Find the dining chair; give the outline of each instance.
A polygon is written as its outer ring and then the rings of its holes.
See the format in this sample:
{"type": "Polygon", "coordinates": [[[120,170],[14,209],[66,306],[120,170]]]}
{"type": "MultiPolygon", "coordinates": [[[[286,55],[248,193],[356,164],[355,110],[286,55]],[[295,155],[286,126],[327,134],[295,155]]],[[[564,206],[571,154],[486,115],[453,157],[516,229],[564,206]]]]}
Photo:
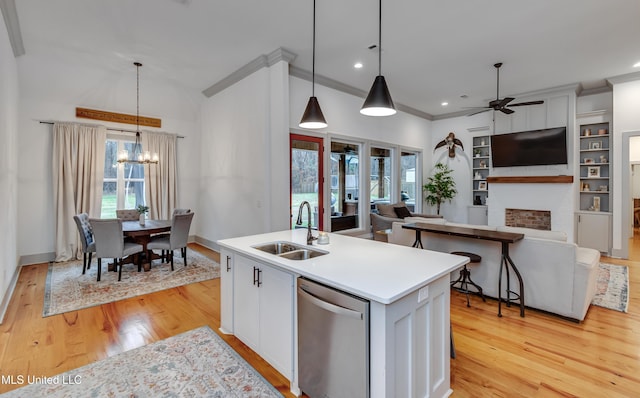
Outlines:
{"type": "Polygon", "coordinates": [[[92,228],[89,222],[89,217],[87,213],[81,213],[74,216],[73,217],[78,229],[79,234],[81,239],[83,255],[83,269],[82,274],[85,274],[87,269],[90,269],[92,259],[92,255],[96,250],[92,228]]]}
{"type": "Polygon", "coordinates": [[[138,221],[140,218],[140,213],[135,209],[117,209],[116,212],[116,217],[124,221],[138,221]]]}
{"type": "MultiPolygon", "coordinates": [[[[102,258],[112,258],[114,261],[114,270],[119,270],[118,281],[122,280],[121,279],[123,263],[123,258],[134,254],[143,252],[143,246],[139,244],[130,242],[124,240],[122,223],[122,219],[89,219],[90,223],[93,230],[96,248],[96,256],[98,259],[98,268],[97,281],[101,281],[101,262],[102,258]]],[[[138,273],[142,268],[142,255],[138,256],[138,273]]]]}
{"type": "Polygon", "coordinates": [[[151,259],[151,251],[155,249],[157,250],[170,251],[169,255],[171,263],[171,270],[174,270],[174,264],[173,253],[175,249],[181,249],[185,267],[187,266],[187,245],[190,226],[194,213],[190,212],[185,214],[175,214],[172,219],[172,224],[170,234],[166,235],[153,236],[147,246],[148,253],[147,257],[151,259]]]}

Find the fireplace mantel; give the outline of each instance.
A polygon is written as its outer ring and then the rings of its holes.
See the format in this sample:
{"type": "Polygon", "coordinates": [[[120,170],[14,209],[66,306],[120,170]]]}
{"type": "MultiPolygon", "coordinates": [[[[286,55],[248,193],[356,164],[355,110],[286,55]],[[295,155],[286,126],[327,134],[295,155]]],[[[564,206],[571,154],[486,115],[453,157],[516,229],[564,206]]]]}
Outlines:
{"type": "Polygon", "coordinates": [[[487,183],[554,183],[573,183],[573,176],[569,175],[562,175],[558,176],[487,176],[487,183]]]}

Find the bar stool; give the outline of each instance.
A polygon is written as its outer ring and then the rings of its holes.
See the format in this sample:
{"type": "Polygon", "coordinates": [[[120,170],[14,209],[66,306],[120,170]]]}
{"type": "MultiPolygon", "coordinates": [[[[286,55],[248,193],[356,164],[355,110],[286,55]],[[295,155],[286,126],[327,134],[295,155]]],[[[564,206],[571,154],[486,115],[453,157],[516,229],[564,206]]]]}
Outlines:
{"type": "MultiPolygon", "coordinates": [[[[451,283],[451,287],[462,292],[466,293],[467,302],[467,306],[470,307],[469,293],[479,294],[484,302],[487,302],[483,294],[482,288],[471,280],[470,276],[470,272],[466,263],[461,271],[460,269],[460,275],[457,280],[451,283]],[[476,288],[477,292],[470,291],[468,288],[469,284],[476,288]],[[455,286],[459,283],[459,287],[455,286]]],[[[453,254],[467,257],[470,259],[470,263],[479,263],[481,260],[481,256],[473,253],[458,251],[454,251],[449,254],[453,254]]]]}

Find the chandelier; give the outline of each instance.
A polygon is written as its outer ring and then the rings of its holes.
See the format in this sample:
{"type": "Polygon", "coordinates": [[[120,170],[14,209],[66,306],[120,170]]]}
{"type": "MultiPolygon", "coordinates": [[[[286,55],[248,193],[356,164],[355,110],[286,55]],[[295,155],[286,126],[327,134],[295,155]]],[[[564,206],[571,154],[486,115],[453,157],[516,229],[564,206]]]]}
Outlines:
{"type": "Polygon", "coordinates": [[[117,161],[119,163],[154,164],[158,164],[159,159],[157,152],[152,154],[148,151],[142,151],[141,138],[141,134],[139,124],[139,68],[143,65],[139,62],[135,62],[137,78],[136,85],[136,101],[137,105],[136,116],[136,137],[132,152],[130,157],[129,151],[125,149],[121,150],[118,154],[117,161]]]}

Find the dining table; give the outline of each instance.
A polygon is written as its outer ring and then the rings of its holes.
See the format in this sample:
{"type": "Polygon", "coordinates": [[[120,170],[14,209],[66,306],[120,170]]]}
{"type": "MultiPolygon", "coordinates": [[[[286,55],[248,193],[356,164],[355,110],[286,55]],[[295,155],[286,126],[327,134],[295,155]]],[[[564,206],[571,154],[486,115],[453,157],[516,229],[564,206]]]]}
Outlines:
{"type": "MultiPolygon", "coordinates": [[[[142,261],[145,272],[150,270],[152,260],[160,258],[162,257],[151,252],[150,259],[148,256],[147,245],[151,239],[152,235],[169,232],[171,231],[172,220],[146,220],[143,226],[139,221],[123,221],[123,233],[125,237],[130,237],[134,242],[143,246],[143,261],[142,261]]],[[[130,261],[134,261],[131,258],[130,261]]]]}

